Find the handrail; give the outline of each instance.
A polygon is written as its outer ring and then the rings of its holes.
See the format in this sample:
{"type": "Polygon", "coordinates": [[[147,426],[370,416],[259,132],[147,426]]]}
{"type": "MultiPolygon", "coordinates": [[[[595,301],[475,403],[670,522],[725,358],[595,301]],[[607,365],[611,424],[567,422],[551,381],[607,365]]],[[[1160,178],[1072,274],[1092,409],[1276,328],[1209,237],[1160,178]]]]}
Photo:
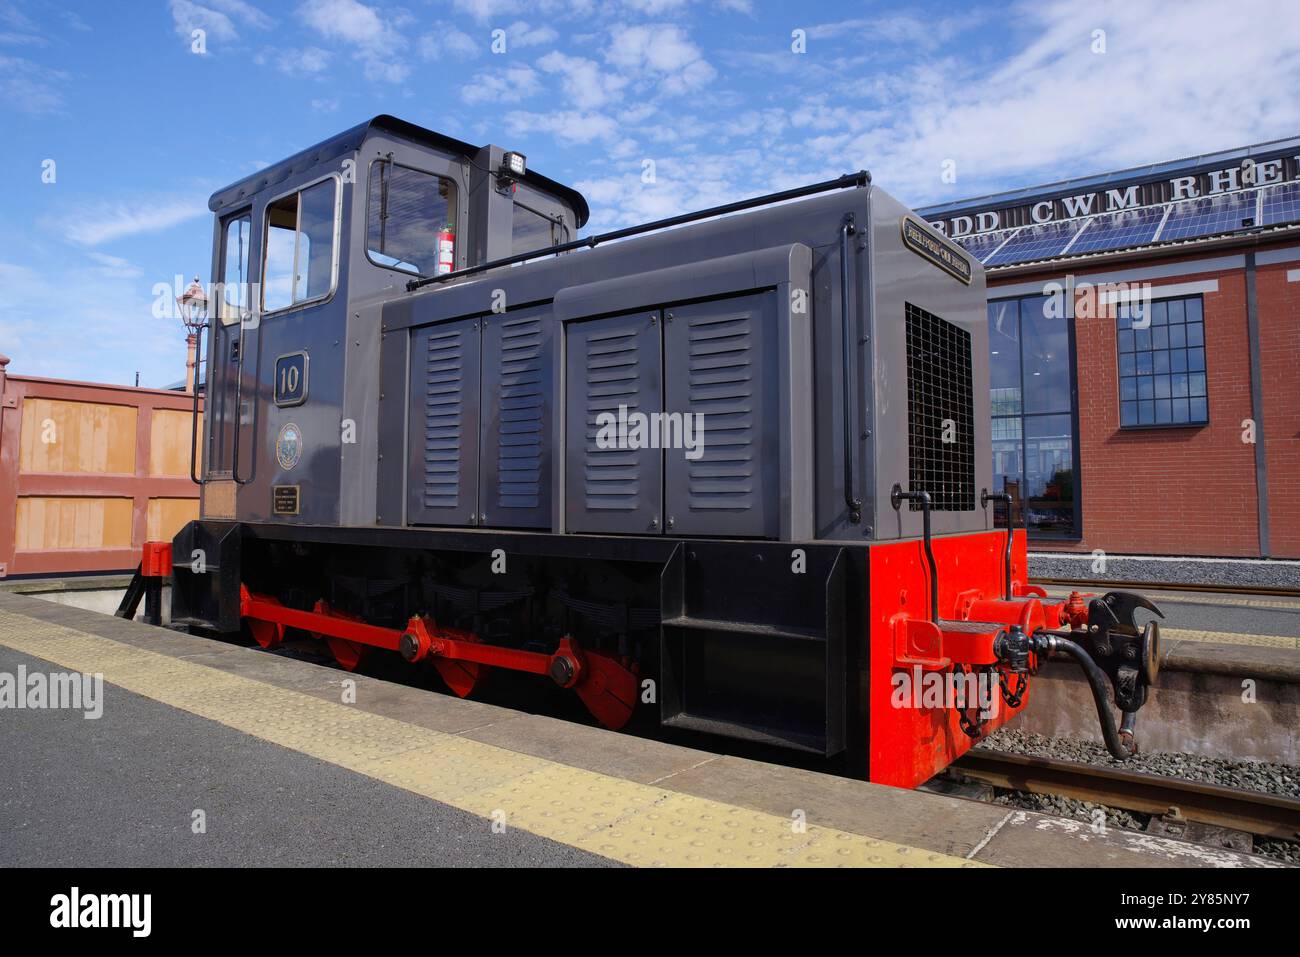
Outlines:
{"type": "MultiPolygon", "coordinates": [[[[231,476],[236,485],[245,486],[252,482],[256,471],[256,444],[253,449],[252,470],[246,480],[239,477],[239,457],[242,426],[242,395],[243,371],[246,354],[244,346],[244,319],[242,315],[239,325],[240,333],[239,337],[238,362],[236,369],[236,386],[232,443],[231,476]]],[[[256,399],[253,404],[253,417],[254,435],[256,435],[257,404],[256,399]]],[[[255,375],[258,366],[256,362],[254,363],[255,375]]],[[[260,348],[260,337],[256,338],[260,348]]]]}
{"type": "Polygon", "coordinates": [[[999,500],[1004,502],[1007,506],[1008,533],[1004,559],[1004,599],[1009,601],[1012,596],[1012,577],[1011,568],[1014,531],[1013,508],[1013,497],[1009,492],[995,493],[989,493],[987,489],[982,489],[981,498],[981,507],[986,510],[990,500],[999,500]]]}
{"type": "Polygon", "coordinates": [[[408,281],[406,287],[409,293],[427,285],[439,283],[501,267],[584,248],[592,248],[598,244],[688,223],[828,191],[852,187],[862,188],[871,184],[870,172],[861,170],[834,179],[709,208],[668,218],[510,256],[434,276],[419,276],[408,281]]]}
{"type": "MultiPolygon", "coordinates": [[[[195,370],[193,386],[193,400],[191,433],[190,476],[193,483],[200,486],[204,485],[206,481],[206,474],[201,479],[197,472],[197,437],[199,413],[199,388],[201,367],[200,363],[204,362],[202,347],[203,331],[209,327],[209,322],[205,321],[198,326],[196,335],[195,370]]],[[[204,472],[206,473],[210,463],[205,456],[204,465],[204,472]]],[[[210,379],[210,365],[204,373],[210,379]]],[[[208,409],[209,417],[212,412],[208,409]]]]}
{"type": "Polygon", "coordinates": [[[849,266],[851,238],[856,232],[854,214],[848,213],[841,226],[841,257],[840,268],[842,344],[842,373],[844,481],[844,500],[849,512],[850,523],[857,524],[861,519],[862,500],[856,497],[855,488],[853,412],[855,407],[852,375],[855,340],[852,330],[852,312],[850,306],[850,283],[849,266]]]}
{"type": "Polygon", "coordinates": [[[923,537],[924,549],[930,574],[930,610],[931,620],[937,623],[939,619],[937,565],[932,546],[931,508],[932,504],[931,497],[927,491],[903,491],[900,484],[895,483],[891,492],[891,503],[896,511],[900,510],[902,501],[916,502],[920,504],[923,514],[923,537]]]}

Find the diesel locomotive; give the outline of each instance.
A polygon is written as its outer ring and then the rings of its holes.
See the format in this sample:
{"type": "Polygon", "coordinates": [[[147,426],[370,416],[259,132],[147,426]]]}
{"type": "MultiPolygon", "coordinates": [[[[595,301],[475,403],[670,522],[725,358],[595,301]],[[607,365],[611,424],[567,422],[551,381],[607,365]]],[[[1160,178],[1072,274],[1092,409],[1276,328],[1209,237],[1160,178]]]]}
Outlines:
{"type": "Polygon", "coordinates": [[[847,773],[902,787],[918,786],[1026,705],[1037,663],[1053,653],[1073,656],[1091,684],[1106,743],[1118,757],[1133,752],[1135,717],[1157,675],[1158,624],[1135,617],[1149,602],[1123,592],[1053,601],[1027,581],[1025,531],[1012,528],[1010,502],[981,486],[992,472],[984,273],[977,262],[873,183],[866,172],[600,235],[578,236],[590,213],[582,194],[535,172],[521,153],[470,144],[382,115],[214,193],[214,248],[205,358],[205,410],[194,436],[193,479],[201,485],[201,515],[144,562],[171,575],[171,627],[206,635],[247,635],[271,649],[292,635],[320,638],[344,669],[359,668],[369,654],[397,653],[464,697],[508,670],[569,690],[609,729],[640,722],[841,759],[847,773]]]}

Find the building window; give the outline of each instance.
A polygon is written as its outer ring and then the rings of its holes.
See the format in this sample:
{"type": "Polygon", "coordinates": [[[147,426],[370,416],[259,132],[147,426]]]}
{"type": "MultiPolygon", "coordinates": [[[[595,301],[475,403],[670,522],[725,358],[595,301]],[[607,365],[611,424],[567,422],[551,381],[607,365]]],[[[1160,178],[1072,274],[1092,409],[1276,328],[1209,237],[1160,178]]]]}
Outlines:
{"type": "Polygon", "coordinates": [[[398,165],[389,160],[378,160],[370,166],[367,220],[367,254],[371,261],[384,267],[420,275],[437,275],[453,271],[455,264],[456,187],[452,180],[398,165]]]}
{"type": "Polygon", "coordinates": [[[1146,304],[1120,304],[1116,315],[1120,398],[1120,426],[1126,428],[1203,425],[1208,422],[1203,306],[1202,297],[1198,296],[1159,300],[1146,304]]]}
{"type": "MultiPolygon", "coordinates": [[[[1069,320],[1054,314],[1047,296],[991,301],[988,306],[991,390],[993,491],[1011,493],[1016,525],[1025,524],[1033,537],[1077,538],[1080,532],[1076,456],[1078,445],[1074,399],[1074,371],[1072,329],[1069,320]]],[[[999,504],[996,517],[1005,524],[1006,514],[999,504]]]]}
{"type": "Polygon", "coordinates": [[[263,310],[272,312],[305,302],[329,297],[335,285],[337,260],[336,254],[339,215],[337,179],[332,177],[276,200],[266,206],[265,219],[266,230],[262,288],[263,310]]]}

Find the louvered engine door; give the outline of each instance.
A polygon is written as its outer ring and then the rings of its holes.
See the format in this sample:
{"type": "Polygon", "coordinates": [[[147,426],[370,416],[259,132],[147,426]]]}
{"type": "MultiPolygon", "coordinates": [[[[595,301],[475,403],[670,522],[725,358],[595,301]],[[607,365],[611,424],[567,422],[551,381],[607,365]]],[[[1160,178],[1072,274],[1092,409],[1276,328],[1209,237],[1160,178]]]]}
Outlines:
{"type": "Polygon", "coordinates": [[[637,447],[636,416],[659,412],[662,408],[660,313],[644,311],[614,317],[570,323],[567,328],[566,377],[566,459],[565,482],[566,524],[568,531],[615,534],[653,534],[662,532],[662,451],[657,447],[637,447]]]}
{"type": "Polygon", "coordinates": [[[554,323],[546,321],[550,311],[539,309],[484,318],[482,345],[482,453],[479,524],[505,528],[549,528],[551,524],[551,459],[554,384],[553,353],[554,323]]]}
{"type": "MultiPolygon", "coordinates": [[[[765,293],[666,309],[664,334],[665,410],[669,415],[693,415],[703,428],[692,428],[684,420],[680,428],[684,440],[694,437],[695,449],[682,448],[684,441],[665,442],[665,517],[668,534],[690,536],[778,537],[780,529],[780,437],[778,349],[774,293],[765,293]]],[[[666,433],[679,428],[676,418],[667,419],[666,433]]]]}
{"type": "Polygon", "coordinates": [[[480,342],[479,319],[442,324],[419,329],[412,334],[411,353],[410,470],[408,474],[408,520],[413,524],[463,526],[477,524],[478,504],[480,342]]]}

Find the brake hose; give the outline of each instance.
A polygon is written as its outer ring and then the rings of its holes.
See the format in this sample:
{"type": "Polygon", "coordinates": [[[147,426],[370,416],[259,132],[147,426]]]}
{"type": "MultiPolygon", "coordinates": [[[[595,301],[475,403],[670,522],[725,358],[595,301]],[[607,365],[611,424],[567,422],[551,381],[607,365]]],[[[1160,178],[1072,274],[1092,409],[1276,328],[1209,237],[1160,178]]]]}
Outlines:
{"type": "Polygon", "coordinates": [[[1036,636],[1036,644],[1042,646],[1036,650],[1040,655],[1045,650],[1049,652],[1060,650],[1072,657],[1083,669],[1091,689],[1107,749],[1117,760],[1129,760],[1137,751],[1133,735],[1136,719],[1136,711],[1125,711],[1121,727],[1117,730],[1114,718],[1107,700],[1106,677],[1098,665],[1082,646],[1070,639],[1056,634],[1039,632],[1036,636]]]}

